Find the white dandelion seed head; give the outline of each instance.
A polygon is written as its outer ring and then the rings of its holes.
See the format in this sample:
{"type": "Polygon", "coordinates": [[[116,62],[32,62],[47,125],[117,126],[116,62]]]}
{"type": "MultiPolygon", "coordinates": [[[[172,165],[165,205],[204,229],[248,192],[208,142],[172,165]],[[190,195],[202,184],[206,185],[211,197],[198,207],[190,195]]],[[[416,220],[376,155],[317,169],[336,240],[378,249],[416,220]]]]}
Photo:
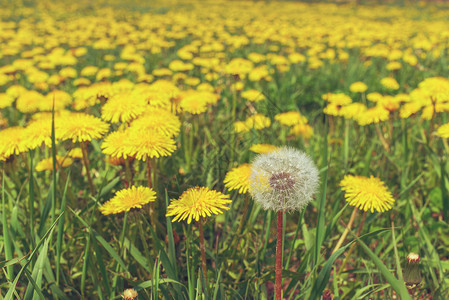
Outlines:
{"type": "Polygon", "coordinates": [[[252,164],[252,172],[250,178],[250,192],[255,201],[259,203],[264,210],[287,211],[301,211],[312,199],[319,186],[319,171],[309,156],[305,153],[294,148],[288,147],[282,147],[272,152],[258,155],[252,164]]]}

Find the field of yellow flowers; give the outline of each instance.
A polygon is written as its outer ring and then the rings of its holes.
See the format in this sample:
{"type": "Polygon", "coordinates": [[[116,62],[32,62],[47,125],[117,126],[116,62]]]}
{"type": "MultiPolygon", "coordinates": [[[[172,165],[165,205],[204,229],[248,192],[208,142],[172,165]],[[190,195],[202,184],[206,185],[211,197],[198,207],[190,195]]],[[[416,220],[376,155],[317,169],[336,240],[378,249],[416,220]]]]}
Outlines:
{"type": "Polygon", "coordinates": [[[0,299],[432,299],[449,299],[449,52],[449,5],[437,2],[311,3],[292,1],[101,1],[1,0],[0,13],[0,160],[1,170],[0,299]]]}

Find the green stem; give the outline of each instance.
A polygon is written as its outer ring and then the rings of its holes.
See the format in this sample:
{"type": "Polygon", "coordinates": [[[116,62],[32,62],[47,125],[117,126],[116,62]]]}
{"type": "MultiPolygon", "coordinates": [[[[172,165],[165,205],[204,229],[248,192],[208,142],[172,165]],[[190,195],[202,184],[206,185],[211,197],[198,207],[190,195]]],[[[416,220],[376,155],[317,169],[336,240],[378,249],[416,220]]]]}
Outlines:
{"type": "Polygon", "coordinates": [[[131,169],[131,163],[128,157],[127,159],[126,157],[125,162],[125,178],[127,182],[129,188],[133,186],[133,181],[131,169]]]}
{"type": "Polygon", "coordinates": [[[205,247],[204,239],[203,226],[203,222],[202,218],[200,218],[199,223],[200,245],[201,255],[202,263],[202,267],[205,280],[206,284],[207,287],[208,285],[207,266],[206,264],[205,247]]]}
{"type": "MultiPolygon", "coordinates": [[[[156,221],[157,219],[155,207],[155,202],[150,202],[149,207],[149,212],[151,224],[153,227],[156,232],[157,226],[156,221]]],[[[147,158],[147,173],[148,185],[151,190],[152,187],[152,172],[151,159],[149,158],[147,158]]]]}
{"type": "Polygon", "coordinates": [[[346,119],[344,121],[345,125],[344,140],[344,167],[346,171],[348,167],[349,149],[349,132],[350,120],[346,119]]]}
{"type": "Polygon", "coordinates": [[[95,191],[91,175],[90,173],[88,155],[87,150],[87,146],[85,142],[84,141],[80,143],[81,145],[82,152],[83,158],[83,162],[85,167],[89,185],[90,191],[92,196],[96,195],[95,194],[95,191]]]}
{"type": "Polygon", "coordinates": [[[388,154],[390,152],[390,148],[388,143],[385,139],[380,129],[379,124],[375,124],[375,126],[376,132],[383,147],[388,154]]]}
{"type": "MultiPolygon", "coordinates": [[[[125,234],[127,229],[128,213],[129,212],[125,212],[124,216],[123,225],[119,240],[119,255],[123,257],[126,248],[125,248],[124,244],[125,234]]],[[[116,263],[115,272],[115,277],[114,275],[112,287],[117,287],[117,282],[119,278],[120,264],[116,263]]],[[[112,291],[111,299],[115,297],[115,290],[112,291]]]]}
{"type": "MultiPolygon", "coordinates": [[[[30,224],[30,237],[34,237],[34,184],[33,167],[34,169],[33,160],[34,152],[35,151],[31,150],[29,152],[30,158],[29,179],[29,204],[30,224]]],[[[31,238],[31,242],[34,248],[34,238],[31,238]]]]}
{"type": "MultiPolygon", "coordinates": [[[[139,233],[144,249],[145,254],[148,260],[148,264],[151,271],[151,274],[153,274],[153,265],[151,262],[151,256],[149,250],[150,248],[146,240],[146,236],[145,236],[141,220],[137,218],[136,217],[137,226],[139,233]]],[[[143,214],[138,213],[140,214],[139,215],[143,218],[143,214]]]]}

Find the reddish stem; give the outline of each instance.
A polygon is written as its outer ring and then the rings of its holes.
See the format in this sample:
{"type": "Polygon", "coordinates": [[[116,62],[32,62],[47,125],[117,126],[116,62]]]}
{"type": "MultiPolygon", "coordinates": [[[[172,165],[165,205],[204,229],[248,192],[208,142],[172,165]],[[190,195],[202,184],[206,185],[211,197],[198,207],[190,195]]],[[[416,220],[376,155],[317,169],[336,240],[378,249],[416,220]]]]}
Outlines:
{"type": "Polygon", "coordinates": [[[281,210],[282,211],[278,211],[277,226],[277,235],[276,258],[276,266],[275,293],[275,299],[277,300],[281,300],[282,298],[282,271],[283,263],[282,265],[283,257],[283,211],[281,210]]]}

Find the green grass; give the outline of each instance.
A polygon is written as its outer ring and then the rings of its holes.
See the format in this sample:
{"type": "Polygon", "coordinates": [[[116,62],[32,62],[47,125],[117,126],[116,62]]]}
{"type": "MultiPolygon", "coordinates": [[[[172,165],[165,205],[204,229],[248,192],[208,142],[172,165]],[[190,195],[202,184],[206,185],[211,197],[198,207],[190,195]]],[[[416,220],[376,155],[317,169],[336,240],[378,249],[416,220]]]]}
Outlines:
{"type": "MultiPolygon", "coordinates": [[[[321,299],[326,292],[338,299],[447,299],[449,295],[449,225],[449,172],[447,140],[434,135],[435,128],[448,122],[447,112],[436,114],[431,121],[421,119],[420,113],[401,120],[398,111],[392,113],[389,121],[363,126],[350,119],[325,115],[323,109],[327,103],[320,97],[327,93],[344,92],[356,102],[366,102],[365,96],[349,92],[350,83],[361,80],[369,86],[369,91],[392,95],[411,92],[423,79],[434,76],[449,77],[447,65],[447,38],[427,30],[443,46],[440,58],[431,53],[420,58],[421,48],[414,49],[419,61],[418,66],[411,66],[402,61],[403,68],[393,72],[386,70],[387,59],[380,57],[366,57],[363,47],[343,47],[349,56],[347,61],[322,59],[324,66],[313,70],[309,68],[309,46],[296,45],[295,51],[306,54],[308,61],[290,65],[284,73],[267,61],[273,80],[254,82],[242,77],[245,89],[253,88],[262,92],[268,99],[255,103],[246,102],[231,86],[237,80],[224,72],[210,83],[221,99],[201,115],[180,114],[181,134],[176,139],[178,149],[170,156],[152,160],[153,188],[157,192],[156,211],[156,227],[151,225],[148,206],[117,215],[103,216],[97,208],[126,186],[131,173],[135,185],[147,185],[147,164],[136,160],[125,167],[110,165],[101,150],[101,138],[87,144],[90,172],[97,193],[91,194],[83,162],[77,159],[70,167],[56,171],[35,171],[36,164],[44,157],[52,157],[53,170],[57,169],[56,155],[64,155],[77,144],[70,141],[56,141],[55,127],[52,122],[51,147],[42,147],[12,156],[1,162],[2,197],[0,250],[0,299],[121,299],[125,289],[134,288],[139,294],[139,299],[272,299],[274,294],[276,230],[274,212],[263,210],[249,195],[242,195],[225,187],[223,181],[227,172],[243,163],[250,163],[256,155],[248,150],[252,144],[261,143],[292,146],[307,152],[319,167],[321,184],[314,200],[305,210],[285,215],[283,289],[285,299],[321,299]],[[176,199],[187,189],[196,186],[206,186],[230,195],[230,209],[221,215],[208,218],[204,224],[208,283],[201,269],[198,224],[173,221],[164,215],[171,199],[176,199]],[[360,213],[342,246],[331,254],[348,222],[353,208],[345,202],[339,183],[346,174],[380,177],[396,199],[391,211],[360,213]],[[275,114],[298,109],[308,120],[315,133],[310,139],[289,135],[289,129],[274,120],[275,114]],[[422,283],[409,295],[402,275],[409,252],[417,252],[421,257],[422,283]],[[243,121],[255,112],[265,114],[273,122],[269,128],[235,134],[234,121],[243,121]],[[388,91],[380,83],[380,78],[395,76],[401,87],[396,91],[388,91]],[[389,151],[380,142],[376,126],[388,143],[389,151]],[[363,217],[365,222],[357,235],[363,217]]],[[[106,17],[107,22],[128,22],[134,31],[140,32],[148,25],[135,16],[166,18],[171,24],[163,24],[168,32],[190,24],[172,15],[176,8],[116,2],[111,5],[119,11],[106,17]]],[[[144,48],[139,50],[148,74],[178,58],[177,50],[204,37],[193,31],[181,39],[167,38],[173,45],[156,54],[144,48]]],[[[114,45],[114,49],[97,49],[87,42],[87,54],[79,58],[74,68],[79,72],[87,65],[113,68],[115,62],[128,60],[119,58],[124,44],[114,45]],[[110,63],[103,59],[105,54],[113,54],[118,58],[110,63]]],[[[252,52],[288,55],[288,45],[273,38],[260,45],[253,41],[237,50],[225,43],[223,65],[236,57],[246,57],[252,52]],[[269,46],[279,46],[279,51],[271,51],[269,46]]],[[[91,6],[82,2],[75,15],[49,4],[58,26],[71,18],[85,22],[84,15],[101,15],[106,4],[91,6]]],[[[32,115],[19,112],[14,105],[1,110],[8,127],[29,124],[32,115]]],[[[329,13],[339,16],[357,14],[359,20],[382,23],[395,17],[394,11],[377,20],[373,8],[373,16],[363,15],[355,7],[329,13]]],[[[265,3],[260,10],[267,13],[272,11],[289,19],[284,23],[297,29],[306,26],[283,10],[265,3]]],[[[24,73],[19,78],[0,86],[3,94],[14,83],[31,90],[37,89],[24,73]]],[[[31,19],[32,12],[13,10],[1,13],[0,20],[31,19]]],[[[5,55],[0,66],[11,64],[24,52],[36,47],[25,43],[16,56],[5,55]]],[[[236,30],[229,24],[223,28],[236,35],[246,35],[244,14],[236,30]]],[[[72,94],[77,90],[71,79],[57,87],[72,94]]],[[[101,117],[100,103],[86,109],[86,113],[101,117]]],[[[199,66],[185,74],[206,80],[199,66]]],[[[112,82],[125,78],[136,81],[135,73],[109,77],[112,82]]],[[[243,4],[234,2],[222,5],[235,11],[243,10],[243,4]]],[[[325,36],[318,43],[327,49],[336,49],[325,36]]],[[[273,28],[280,30],[273,20],[258,14],[250,18],[273,22],[273,28]]],[[[178,6],[189,12],[199,9],[197,4],[178,6]]],[[[421,20],[432,21],[431,8],[427,8],[421,20]]],[[[418,18],[418,10],[408,7],[409,19],[418,18]]],[[[447,25],[448,15],[441,12],[435,18],[447,25]]],[[[35,23],[41,24],[42,8],[38,8],[35,23]]],[[[57,66],[45,72],[55,75],[63,66],[57,66]]],[[[198,12],[199,22],[213,18],[198,12]]],[[[401,41],[401,48],[414,47],[407,41],[401,41]]],[[[316,14],[320,7],[311,5],[310,11],[316,14]]],[[[179,89],[184,90],[192,87],[179,83],[179,89]]],[[[61,42],[60,48],[71,49],[67,43],[61,42]]],[[[111,132],[123,125],[113,124],[111,132]]],[[[343,36],[351,42],[352,34],[343,36]]],[[[131,35],[124,31],[119,36],[131,35]]],[[[430,29],[435,23],[426,23],[430,29]]]]}

